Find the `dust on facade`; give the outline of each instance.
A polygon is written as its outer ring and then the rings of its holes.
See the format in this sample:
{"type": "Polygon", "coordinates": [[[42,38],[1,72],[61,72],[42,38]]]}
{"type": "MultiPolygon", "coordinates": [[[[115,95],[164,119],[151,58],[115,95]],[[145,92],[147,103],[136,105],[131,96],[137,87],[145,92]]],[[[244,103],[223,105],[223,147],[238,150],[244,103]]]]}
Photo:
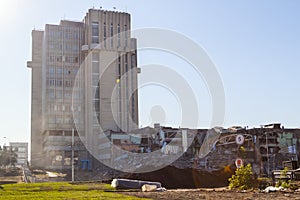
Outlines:
{"type": "MultiPolygon", "coordinates": [[[[282,161],[289,160],[298,160],[300,144],[300,129],[287,129],[278,124],[251,129],[240,127],[235,127],[227,129],[217,127],[210,129],[196,129],[163,127],[156,123],[155,128],[147,127],[138,129],[138,87],[137,77],[140,70],[137,66],[137,60],[136,39],[131,37],[130,13],[110,11],[105,10],[89,9],[82,22],[62,20],[59,25],[46,25],[44,30],[32,30],[32,61],[28,61],[27,66],[32,70],[31,117],[31,163],[32,167],[62,170],[71,169],[72,149],[75,151],[73,157],[76,163],[76,169],[83,171],[103,169],[103,165],[97,160],[118,161],[119,166],[125,165],[138,170],[140,164],[131,162],[126,154],[118,155],[111,150],[113,144],[128,152],[144,153],[144,163],[150,162],[148,153],[159,149],[164,159],[169,159],[180,151],[185,152],[181,157],[171,164],[179,168],[195,168],[210,171],[221,169],[225,166],[233,164],[237,156],[242,157],[247,163],[252,163],[257,174],[269,174],[271,170],[282,167],[282,161]],[[243,134],[244,140],[242,153],[235,141],[237,134],[243,134]],[[104,133],[110,142],[102,142],[100,132],[104,133]],[[216,133],[220,136],[213,141],[209,141],[210,136],[216,133]],[[72,137],[75,141],[72,147],[72,137]]],[[[155,163],[148,163],[154,167],[161,165],[159,160],[155,163]]]]}

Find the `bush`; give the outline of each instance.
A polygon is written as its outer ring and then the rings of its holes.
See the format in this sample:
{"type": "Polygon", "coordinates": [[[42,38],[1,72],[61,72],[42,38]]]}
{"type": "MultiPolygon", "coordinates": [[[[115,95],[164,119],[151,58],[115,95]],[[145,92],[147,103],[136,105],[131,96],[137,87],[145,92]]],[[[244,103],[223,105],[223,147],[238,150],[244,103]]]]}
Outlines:
{"type": "Polygon", "coordinates": [[[255,181],[253,174],[251,165],[249,164],[245,166],[242,166],[236,170],[234,176],[233,174],[231,178],[229,178],[229,187],[230,189],[234,189],[245,190],[253,188],[255,181]]]}
{"type": "Polygon", "coordinates": [[[280,187],[280,186],[284,188],[290,188],[290,185],[291,181],[289,180],[287,180],[287,176],[288,168],[285,167],[281,172],[280,177],[277,183],[276,182],[276,187],[280,187]]]}

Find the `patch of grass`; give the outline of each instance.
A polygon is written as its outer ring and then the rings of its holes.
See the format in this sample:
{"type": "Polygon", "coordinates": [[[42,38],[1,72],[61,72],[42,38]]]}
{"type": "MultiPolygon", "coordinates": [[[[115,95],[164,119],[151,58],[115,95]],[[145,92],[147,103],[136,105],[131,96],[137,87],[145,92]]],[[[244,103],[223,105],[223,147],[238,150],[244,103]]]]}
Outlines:
{"type": "Polygon", "coordinates": [[[136,200],[142,198],[133,197],[115,193],[113,188],[110,185],[101,183],[85,183],[73,184],[65,182],[50,182],[52,183],[46,182],[48,183],[33,183],[27,184],[23,183],[19,184],[12,184],[2,185],[3,190],[0,190],[0,200],[3,199],[7,200],[14,199],[62,199],[66,200],[93,199],[115,199],[136,200]]]}

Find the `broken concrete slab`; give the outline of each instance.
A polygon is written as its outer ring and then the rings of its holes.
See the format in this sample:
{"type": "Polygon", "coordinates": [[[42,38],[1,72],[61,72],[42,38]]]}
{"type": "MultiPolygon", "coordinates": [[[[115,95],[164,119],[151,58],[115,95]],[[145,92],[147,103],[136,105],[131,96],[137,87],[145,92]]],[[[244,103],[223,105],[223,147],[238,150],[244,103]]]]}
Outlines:
{"type": "Polygon", "coordinates": [[[162,187],[161,186],[161,183],[159,182],[142,181],[138,180],[122,179],[113,179],[112,183],[111,181],[111,186],[117,189],[141,189],[143,185],[154,185],[158,188],[162,187]]]}
{"type": "Polygon", "coordinates": [[[146,184],[142,186],[142,190],[143,192],[147,192],[156,191],[157,190],[157,186],[156,185],[152,185],[146,184]]]}

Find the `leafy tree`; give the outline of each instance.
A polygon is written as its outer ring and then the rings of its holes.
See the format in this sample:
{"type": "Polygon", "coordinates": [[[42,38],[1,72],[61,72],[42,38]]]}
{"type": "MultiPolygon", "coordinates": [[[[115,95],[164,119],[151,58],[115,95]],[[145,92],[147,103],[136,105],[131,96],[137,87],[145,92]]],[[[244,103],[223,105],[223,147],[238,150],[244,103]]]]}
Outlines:
{"type": "Polygon", "coordinates": [[[9,166],[15,166],[15,165],[17,162],[17,154],[15,152],[11,151],[9,151],[5,148],[2,149],[4,150],[0,150],[0,167],[4,167],[7,168],[9,166]]]}
{"type": "Polygon", "coordinates": [[[242,166],[236,170],[234,176],[233,174],[231,178],[229,178],[229,187],[230,189],[234,189],[245,190],[253,188],[255,182],[252,170],[252,168],[251,164],[249,164],[245,166],[242,166]]]}

